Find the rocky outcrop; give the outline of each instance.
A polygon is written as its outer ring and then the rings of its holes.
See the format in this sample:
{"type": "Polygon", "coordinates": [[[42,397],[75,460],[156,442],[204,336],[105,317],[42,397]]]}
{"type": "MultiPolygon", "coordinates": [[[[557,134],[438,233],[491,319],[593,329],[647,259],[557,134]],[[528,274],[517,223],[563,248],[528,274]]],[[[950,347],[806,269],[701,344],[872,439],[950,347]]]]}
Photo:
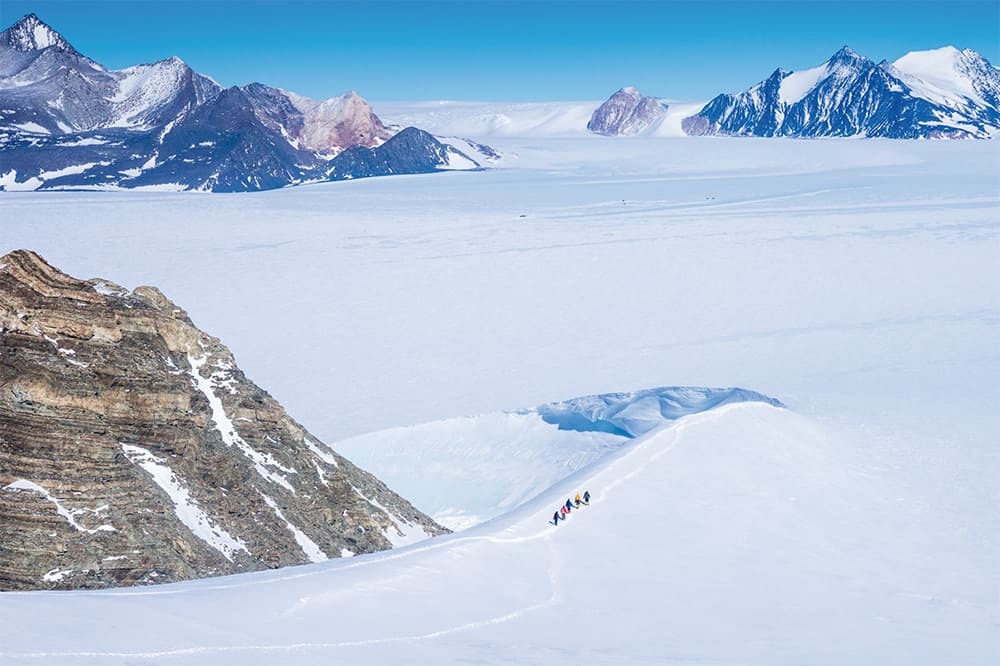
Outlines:
{"type": "Polygon", "coordinates": [[[186,314],[154,287],[139,287],[132,292],[102,280],[81,281],[61,273],[32,252],[20,250],[0,258],[0,589],[87,588],[148,584],[292,565],[380,550],[446,531],[380,482],[312,437],[268,394],[246,378],[223,343],[197,329],[186,314]]]}
{"type": "Polygon", "coordinates": [[[637,134],[648,127],[665,113],[665,108],[653,97],[643,97],[635,87],[627,87],[619,90],[594,111],[587,127],[593,133],[610,136],[637,134]]]}

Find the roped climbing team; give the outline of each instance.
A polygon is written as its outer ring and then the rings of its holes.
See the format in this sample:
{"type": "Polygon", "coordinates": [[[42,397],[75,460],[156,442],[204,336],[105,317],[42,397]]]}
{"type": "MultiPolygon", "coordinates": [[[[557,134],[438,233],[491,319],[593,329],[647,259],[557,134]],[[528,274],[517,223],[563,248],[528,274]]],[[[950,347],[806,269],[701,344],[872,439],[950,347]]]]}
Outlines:
{"type": "Polygon", "coordinates": [[[567,499],[565,504],[563,505],[554,513],[552,523],[554,525],[558,525],[559,520],[566,520],[568,515],[574,508],[578,508],[582,505],[589,505],[590,501],[590,495],[589,491],[584,491],[582,498],[579,492],[573,499],[567,499]]]}

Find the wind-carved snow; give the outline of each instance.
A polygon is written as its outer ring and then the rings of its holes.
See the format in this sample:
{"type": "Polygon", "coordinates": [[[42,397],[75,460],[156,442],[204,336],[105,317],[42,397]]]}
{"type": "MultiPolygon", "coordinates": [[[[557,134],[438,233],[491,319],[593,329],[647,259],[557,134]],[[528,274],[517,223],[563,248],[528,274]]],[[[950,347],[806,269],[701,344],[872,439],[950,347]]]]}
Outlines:
{"type": "Polygon", "coordinates": [[[258,492],[264,501],[274,512],[279,519],[284,522],[287,528],[293,535],[296,541],[311,562],[320,562],[329,559],[327,555],[321,550],[317,544],[313,541],[303,532],[285,517],[274,500],[258,489],[258,492]]]}
{"type": "Polygon", "coordinates": [[[43,487],[29,480],[20,479],[5,486],[4,490],[33,492],[41,495],[55,506],[57,513],[63,517],[76,530],[83,533],[92,534],[117,531],[111,524],[104,524],[92,529],[86,527],[77,522],[76,517],[84,513],[99,515],[109,509],[108,504],[92,509],[81,508],[71,510],[66,508],[59,499],[55,497],[43,487]]]}
{"type": "Polygon", "coordinates": [[[216,524],[201,508],[177,475],[166,464],[165,460],[138,446],[121,443],[122,449],[131,462],[138,465],[148,473],[156,484],[166,493],[173,503],[175,515],[194,535],[219,552],[231,562],[234,554],[241,551],[249,554],[249,550],[241,539],[233,537],[224,529],[216,524]]]}
{"type": "Polygon", "coordinates": [[[803,98],[823,79],[828,75],[827,63],[807,70],[791,73],[781,81],[779,89],[779,99],[787,105],[795,104],[803,98]]]}
{"type": "Polygon", "coordinates": [[[911,52],[893,62],[892,66],[896,72],[903,75],[903,79],[915,95],[934,102],[957,101],[963,96],[979,104],[985,103],[968,75],[969,54],[961,52],[952,46],[937,49],[911,52]]]}
{"type": "Polygon", "coordinates": [[[756,392],[733,388],[663,387],[639,391],[585,396],[524,410],[450,419],[375,432],[336,442],[334,448],[379,478],[441,524],[453,530],[463,530],[509,511],[570,475],[593,464],[624,446],[628,441],[686,415],[704,411],[733,402],[754,401],[779,406],[779,402],[756,392]]]}
{"type": "Polygon", "coordinates": [[[581,432],[605,432],[624,437],[633,438],[644,434],[665,423],[687,415],[704,411],[733,402],[763,402],[776,406],[782,406],[779,401],[759,393],[738,388],[660,387],[632,392],[601,394],[545,404],[535,409],[545,422],[555,425],[561,430],[569,430],[581,432]]]}
{"type": "MultiPolygon", "coordinates": [[[[237,432],[233,423],[226,413],[221,400],[215,392],[216,383],[213,379],[217,373],[208,378],[202,376],[200,370],[207,363],[208,355],[197,359],[189,354],[188,361],[191,367],[190,374],[196,387],[207,399],[211,408],[213,421],[224,443],[228,446],[234,446],[253,463],[258,474],[267,480],[282,486],[294,494],[295,490],[284,475],[272,471],[267,467],[274,467],[288,474],[297,473],[294,469],[283,466],[269,454],[260,453],[250,446],[237,432]]],[[[232,387],[225,383],[222,385],[232,391],[232,387]]]]}

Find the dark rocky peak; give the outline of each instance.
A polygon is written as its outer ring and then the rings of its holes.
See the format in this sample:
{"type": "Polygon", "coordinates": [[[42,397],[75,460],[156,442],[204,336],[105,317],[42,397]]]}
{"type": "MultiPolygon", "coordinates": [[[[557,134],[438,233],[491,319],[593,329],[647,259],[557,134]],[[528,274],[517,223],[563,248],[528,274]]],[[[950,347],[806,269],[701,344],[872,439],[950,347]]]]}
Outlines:
{"type": "Polygon", "coordinates": [[[30,13],[19,20],[0,34],[0,46],[23,52],[37,51],[52,47],[58,50],[65,51],[76,55],[80,55],[68,42],[64,37],[38,18],[36,14],[30,13]]]}
{"type": "Polygon", "coordinates": [[[832,73],[841,70],[856,70],[871,66],[875,64],[868,58],[853,51],[850,47],[845,45],[832,56],[827,62],[828,67],[832,73]]]}
{"type": "Polygon", "coordinates": [[[303,114],[293,103],[284,91],[255,82],[246,85],[241,88],[253,105],[256,112],[261,121],[273,129],[293,139],[298,136],[304,123],[303,114]]]}
{"type": "Polygon", "coordinates": [[[360,145],[351,146],[332,159],[326,166],[326,179],[337,180],[390,175],[428,173],[444,169],[460,169],[481,168],[477,162],[454,147],[442,143],[426,131],[413,127],[407,127],[381,145],[371,148],[360,145]]]}
{"type": "Polygon", "coordinates": [[[793,72],[780,67],[775,69],[772,73],[766,80],[762,82],[762,85],[771,84],[780,84],[781,81],[793,73],[793,72]]]}

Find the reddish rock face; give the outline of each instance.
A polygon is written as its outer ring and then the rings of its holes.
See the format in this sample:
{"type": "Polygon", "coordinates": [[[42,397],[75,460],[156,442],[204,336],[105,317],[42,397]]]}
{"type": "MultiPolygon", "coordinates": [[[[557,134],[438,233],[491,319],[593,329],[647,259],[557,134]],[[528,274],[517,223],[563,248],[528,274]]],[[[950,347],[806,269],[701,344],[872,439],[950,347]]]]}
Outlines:
{"type": "Polygon", "coordinates": [[[352,91],[344,95],[319,102],[315,102],[296,97],[294,101],[303,113],[303,124],[298,137],[302,147],[326,154],[335,154],[355,144],[373,148],[391,137],[392,133],[386,129],[367,101],[352,91]]]}
{"type": "Polygon", "coordinates": [[[379,481],[323,445],[297,424],[273,398],[246,378],[224,344],[197,329],[185,313],[154,287],[127,290],[102,280],[79,281],[56,270],[35,253],[19,250],[0,258],[0,589],[89,588],[156,583],[271,568],[391,548],[393,541],[447,532],[379,481]]]}
{"type": "Polygon", "coordinates": [[[643,97],[634,87],[627,87],[616,92],[593,113],[587,127],[591,132],[611,136],[636,134],[648,127],[664,114],[664,107],[653,97],[643,97]]]}

